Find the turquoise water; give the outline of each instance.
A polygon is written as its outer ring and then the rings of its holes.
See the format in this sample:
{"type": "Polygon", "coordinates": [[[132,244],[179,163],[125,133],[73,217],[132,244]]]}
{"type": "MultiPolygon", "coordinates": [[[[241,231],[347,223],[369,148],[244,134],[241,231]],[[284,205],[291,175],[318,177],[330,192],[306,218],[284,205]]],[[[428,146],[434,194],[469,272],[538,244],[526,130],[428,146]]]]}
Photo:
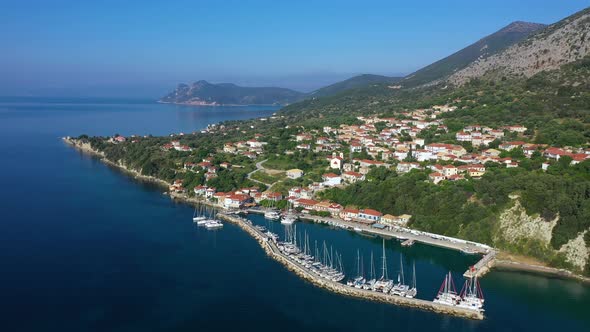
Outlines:
{"type": "MultiPolygon", "coordinates": [[[[160,331],[231,330],[242,329],[262,331],[510,331],[589,331],[590,288],[575,282],[517,273],[492,272],[481,281],[486,297],[487,320],[472,321],[339,296],[318,288],[300,279],[266,256],[257,243],[237,227],[228,225],[216,233],[199,229],[191,222],[192,208],[172,201],[152,185],[136,182],[119,172],[64,145],[58,138],[65,135],[164,134],[183,131],[190,132],[223,119],[249,118],[270,115],[276,109],[259,107],[201,108],[181,107],[136,101],[0,100],[0,181],[3,185],[0,195],[0,295],[0,321],[5,331],[160,331]]],[[[416,262],[419,297],[429,299],[434,295],[446,271],[451,270],[460,284],[460,275],[475,257],[421,245],[402,249],[396,241],[387,241],[387,250],[390,276],[396,274],[401,251],[409,275],[411,263],[416,262]]],[[[357,248],[364,253],[366,267],[370,251],[374,251],[378,268],[382,240],[310,223],[298,223],[297,230],[309,232],[310,240],[326,241],[342,253],[347,273],[354,273],[357,248]]],[[[251,216],[255,223],[268,223],[260,216],[251,216]]],[[[282,235],[282,226],[276,222],[272,227],[282,235]]]]}

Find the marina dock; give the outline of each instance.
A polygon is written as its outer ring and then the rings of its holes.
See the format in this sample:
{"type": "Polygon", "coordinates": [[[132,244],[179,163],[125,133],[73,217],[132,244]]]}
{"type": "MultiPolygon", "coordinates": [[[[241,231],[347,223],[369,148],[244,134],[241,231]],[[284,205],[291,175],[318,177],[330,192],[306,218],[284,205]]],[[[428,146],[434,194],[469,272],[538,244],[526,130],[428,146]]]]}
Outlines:
{"type": "Polygon", "coordinates": [[[255,227],[249,220],[236,216],[223,213],[217,213],[218,218],[237,225],[257,240],[268,255],[301,277],[317,286],[343,295],[385,303],[410,307],[470,319],[481,320],[485,317],[481,312],[420,299],[403,297],[367,290],[351,287],[341,283],[322,278],[314,274],[308,269],[281,252],[276,243],[264,233],[255,227]]]}
{"type": "MultiPolygon", "coordinates": [[[[494,266],[496,254],[495,250],[487,245],[420,231],[398,226],[388,229],[379,229],[361,224],[334,218],[314,216],[310,215],[304,215],[299,218],[318,223],[326,224],[350,230],[355,230],[367,234],[380,236],[388,238],[396,238],[402,241],[402,246],[410,246],[417,242],[433,246],[460,251],[466,253],[483,255],[481,260],[467,270],[464,274],[465,277],[471,277],[475,276],[480,277],[486,274],[494,266]]],[[[249,213],[263,214],[265,211],[258,209],[247,209],[249,213]]]]}

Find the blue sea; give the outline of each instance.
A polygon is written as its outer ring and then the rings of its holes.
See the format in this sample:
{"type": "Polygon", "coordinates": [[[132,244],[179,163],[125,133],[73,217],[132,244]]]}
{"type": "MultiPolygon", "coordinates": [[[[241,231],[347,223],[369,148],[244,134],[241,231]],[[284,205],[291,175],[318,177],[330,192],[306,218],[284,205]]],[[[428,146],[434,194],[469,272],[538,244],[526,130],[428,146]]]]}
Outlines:
{"type": "MultiPolygon", "coordinates": [[[[226,119],[243,119],[268,116],[278,109],[273,107],[190,107],[160,104],[139,100],[0,98],[0,249],[0,327],[5,331],[323,331],[590,331],[590,287],[576,282],[520,273],[494,271],[481,280],[486,300],[486,320],[474,321],[340,296],[316,287],[299,278],[265,255],[259,244],[238,228],[228,224],[220,231],[205,231],[192,224],[193,207],[172,202],[157,186],[132,180],[123,173],[65,145],[60,138],[64,136],[130,134],[166,135],[171,133],[192,132],[226,119]]],[[[416,263],[419,298],[432,299],[446,272],[451,270],[459,288],[462,283],[461,274],[478,258],[419,244],[403,249],[396,240],[386,243],[389,275],[393,277],[399,270],[401,254],[406,270],[406,277],[411,276],[411,264],[416,263]]],[[[311,243],[324,241],[342,254],[345,270],[350,276],[356,272],[356,251],[362,252],[365,268],[369,271],[370,253],[374,252],[376,271],[380,270],[381,240],[338,229],[307,223],[297,223],[298,232],[309,235],[311,243]]],[[[269,223],[260,216],[251,215],[253,222],[265,225],[282,235],[284,231],[280,223],[269,223]]]]}

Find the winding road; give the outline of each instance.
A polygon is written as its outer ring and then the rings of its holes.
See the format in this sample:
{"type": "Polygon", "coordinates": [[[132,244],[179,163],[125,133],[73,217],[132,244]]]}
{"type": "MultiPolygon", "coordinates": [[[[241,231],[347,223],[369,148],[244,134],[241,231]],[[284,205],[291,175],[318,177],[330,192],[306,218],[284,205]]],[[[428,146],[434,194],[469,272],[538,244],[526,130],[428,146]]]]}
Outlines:
{"type": "Polygon", "coordinates": [[[266,168],[261,165],[269,159],[265,159],[265,160],[260,161],[255,164],[256,168],[255,170],[247,174],[247,179],[251,180],[251,181],[262,184],[269,187],[270,188],[277,183],[281,182],[283,180],[279,180],[275,182],[270,184],[254,179],[250,176],[256,172],[261,171],[266,171],[266,168]]]}

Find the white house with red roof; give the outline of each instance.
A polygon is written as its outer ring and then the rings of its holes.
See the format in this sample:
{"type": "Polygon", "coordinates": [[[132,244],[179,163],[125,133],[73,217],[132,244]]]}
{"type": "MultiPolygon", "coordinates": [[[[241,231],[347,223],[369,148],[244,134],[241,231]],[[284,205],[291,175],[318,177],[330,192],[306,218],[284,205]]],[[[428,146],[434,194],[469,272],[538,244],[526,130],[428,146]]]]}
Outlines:
{"type": "Polygon", "coordinates": [[[442,173],[438,172],[432,172],[434,173],[430,173],[429,176],[430,181],[434,183],[435,184],[437,184],[444,180],[445,180],[445,177],[442,173]]]}
{"type": "Polygon", "coordinates": [[[559,148],[553,147],[551,147],[545,150],[543,155],[547,158],[557,160],[564,156],[569,156],[573,155],[569,152],[559,148]]]}
{"type": "Polygon", "coordinates": [[[363,209],[359,211],[358,216],[359,221],[364,222],[370,223],[374,223],[379,222],[382,215],[382,213],[376,210],[370,209],[363,209]]]}
{"type": "Polygon", "coordinates": [[[330,187],[340,185],[342,181],[342,177],[339,175],[332,173],[329,173],[322,175],[323,185],[326,186],[330,187]]]}

